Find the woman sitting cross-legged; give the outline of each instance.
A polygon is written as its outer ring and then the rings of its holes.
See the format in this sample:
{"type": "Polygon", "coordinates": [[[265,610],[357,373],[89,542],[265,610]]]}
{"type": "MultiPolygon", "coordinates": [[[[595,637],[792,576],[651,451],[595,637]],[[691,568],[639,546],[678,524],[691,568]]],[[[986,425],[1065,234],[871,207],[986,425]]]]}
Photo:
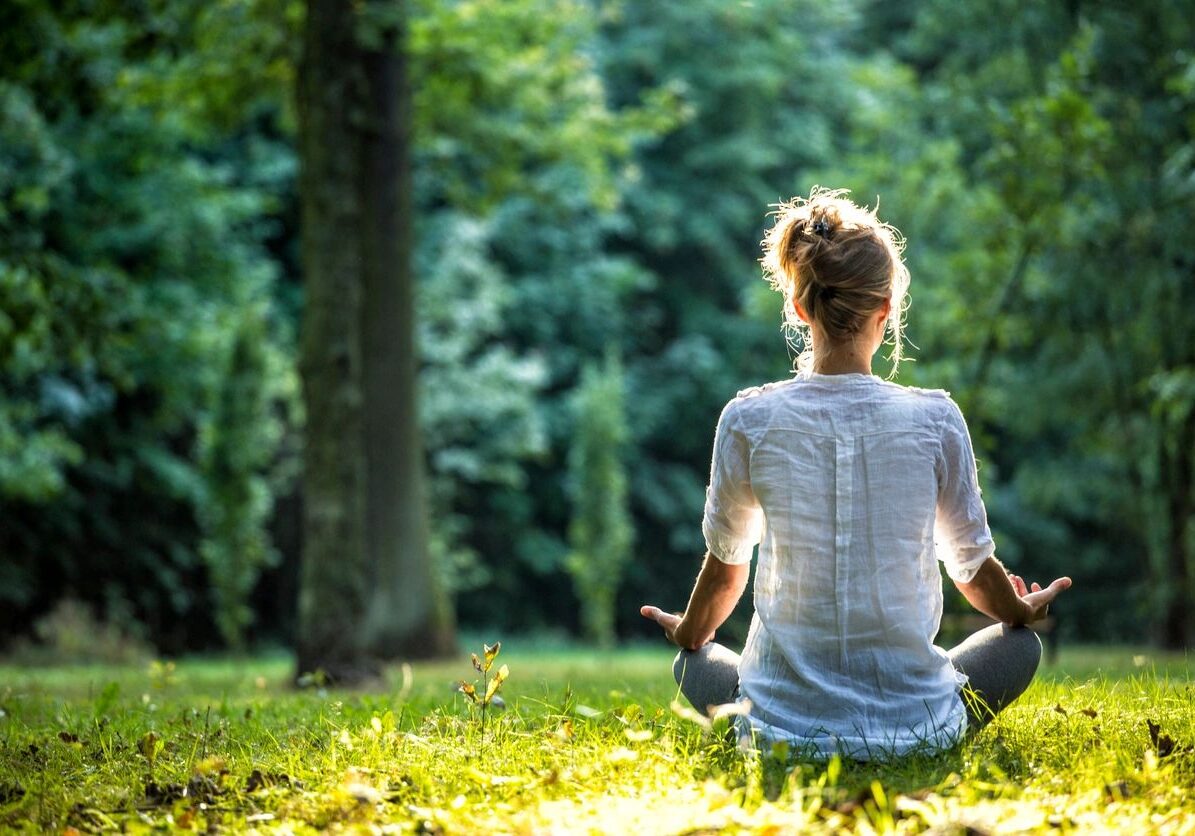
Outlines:
{"type": "Polygon", "coordinates": [[[1051,600],[1072,583],[1064,576],[1043,589],[1007,573],[995,557],[970,440],[961,411],[946,392],[899,386],[871,375],[872,357],[889,332],[895,365],[900,360],[902,316],[909,280],[899,232],[837,192],[815,189],[810,197],[783,204],[765,242],[764,271],[783,296],[787,323],[805,339],[795,378],[742,392],[725,407],[717,425],[703,526],[708,552],[683,616],[646,605],[640,610],[681,647],[673,669],[681,690],[697,709],[741,700],[752,730],[767,740],[784,740],[815,756],[877,758],[949,748],[970,728],[977,728],[1026,690],[1041,659],[1040,639],[1025,626],[1043,617],[1051,600]],[[937,560],[973,606],[1000,622],[974,634],[948,652],[934,645],[944,602],[937,560]],[[745,590],[754,545],[760,545],[754,588],[755,613],[741,657],[711,640],[745,590]]]}

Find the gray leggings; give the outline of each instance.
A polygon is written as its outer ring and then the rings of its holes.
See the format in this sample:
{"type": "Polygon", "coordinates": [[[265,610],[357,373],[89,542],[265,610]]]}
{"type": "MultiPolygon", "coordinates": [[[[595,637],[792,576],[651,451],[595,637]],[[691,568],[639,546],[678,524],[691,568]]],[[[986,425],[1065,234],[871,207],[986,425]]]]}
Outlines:
{"type": "MultiPolygon", "coordinates": [[[[967,709],[969,729],[979,729],[1027,689],[1040,663],[1042,648],[1038,635],[1027,628],[1012,628],[1002,624],[995,624],[974,633],[948,652],[952,665],[970,678],[962,696],[967,709]]],[[[738,695],[738,673],[739,655],[719,644],[710,643],[696,651],[681,650],[673,663],[674,676],[684,695],[693,706],[704,712],[708,706],[732,702],[738,695]]]]}

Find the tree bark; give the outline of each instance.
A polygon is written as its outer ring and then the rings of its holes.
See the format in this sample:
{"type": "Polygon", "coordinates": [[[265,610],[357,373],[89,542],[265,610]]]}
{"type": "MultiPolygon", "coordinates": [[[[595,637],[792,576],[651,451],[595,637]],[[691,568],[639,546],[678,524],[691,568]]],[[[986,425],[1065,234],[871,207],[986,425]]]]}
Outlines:
{"type": "Polygon", "coordinates": [[[304,453],[304,529],[297,650],[299,674],[321,670],[332,680],[351,684],[377,672],[366,652],[363,631],[357,627],[367,602],[368,568],[364,540],[365,460],[363,450],[360,328],[362,304],[360,232],[363,212],[358,195],[360,172],[351,115],[362,99],[353,15],[349,4],[340,0],[309,0],[298,94],[300,120],[299,137],[302,173],[302,251],[305,280],[305,305],[300,352],[306,414],[304,453]]]}
{"type": "MultiPolygon", "coordinates": [[[[415,335],[415,300],[412,258],[411,96],[407,76],[404,23],[402,18],[374,34],[378,47],[363,54],[366,120],[361,134],[361,193],[365,210],[362,237],[364,304],[362,326],[365,405],[366,515],[366,546],[372,571],[372,587],[366,626],[366,645],[380,658],[412,658],[445,655],[455,648],[451,610],[429,558],[422,447],[417,410],[417,355],[415,335]]],[[[388,4],[402,13],[404,4],[388,4]]]]}
{"type": "Polygon", "coordinates": [[[298,640],[299,673],[321,669],[333,680],[350,683],[375,676],[380,658],[442,656],[454,647],[451,610],[430,566],[422,455],[417,412],[410,152],[411,105],[407,81],[400,3],[309,0],[299,87],[303,246],[306,298],[301,356],[307,415],[304,484],[304,530],[298,640]]]}

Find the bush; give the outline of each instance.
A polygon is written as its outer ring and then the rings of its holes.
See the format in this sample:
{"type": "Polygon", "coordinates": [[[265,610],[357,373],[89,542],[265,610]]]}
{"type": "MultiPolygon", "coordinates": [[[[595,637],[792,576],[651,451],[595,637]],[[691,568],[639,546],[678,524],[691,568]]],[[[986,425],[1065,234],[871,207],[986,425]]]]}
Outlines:
{"type": "MultiPolygon", "coordinates": [[[[142,663],[153,656],[153,648],[142,638],[142,628],[126,614],[100,621],[89,606],[73,598],[65,598],[33,625],[33,638],[26,637],[16,640],[10,654],[11,661],[21,664],[80,664],[87,663],[132,664],[142,663]]],[[[109,609],[121,609],[118,605],[109,609]]]]}

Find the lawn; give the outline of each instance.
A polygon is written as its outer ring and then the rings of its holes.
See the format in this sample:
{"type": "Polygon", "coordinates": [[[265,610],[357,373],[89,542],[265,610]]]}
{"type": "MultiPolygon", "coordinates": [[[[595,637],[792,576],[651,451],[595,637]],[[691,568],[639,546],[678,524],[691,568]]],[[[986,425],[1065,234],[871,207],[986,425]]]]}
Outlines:
{"type": "Polygon", "coordinates": [[[133,830],[164,828],[303,831],[323,828],[426,833],[554,832],[673,833],[840,831],[1024,832],[1031,831],[1195,833],[1195,683],[1189,658],[1133,648],[1065,648],[1024,697],[983,732],[950,752],[883,765],[791,762],[784,751],[742,752],[719,725],[708,730],[674,705],[667,648],[651,646],[601,653],[572,648],[547,648],[510,640],[494,664],[510,668],[501,693],[506,709],[481,715],[455,687],[460,679],[481,679],[468,660],[395,668],[383,689],[367,693],[289,688],[290,661],[285,657],[197,660],[137,667],[0,668],[0,829],[133,830]]]}

